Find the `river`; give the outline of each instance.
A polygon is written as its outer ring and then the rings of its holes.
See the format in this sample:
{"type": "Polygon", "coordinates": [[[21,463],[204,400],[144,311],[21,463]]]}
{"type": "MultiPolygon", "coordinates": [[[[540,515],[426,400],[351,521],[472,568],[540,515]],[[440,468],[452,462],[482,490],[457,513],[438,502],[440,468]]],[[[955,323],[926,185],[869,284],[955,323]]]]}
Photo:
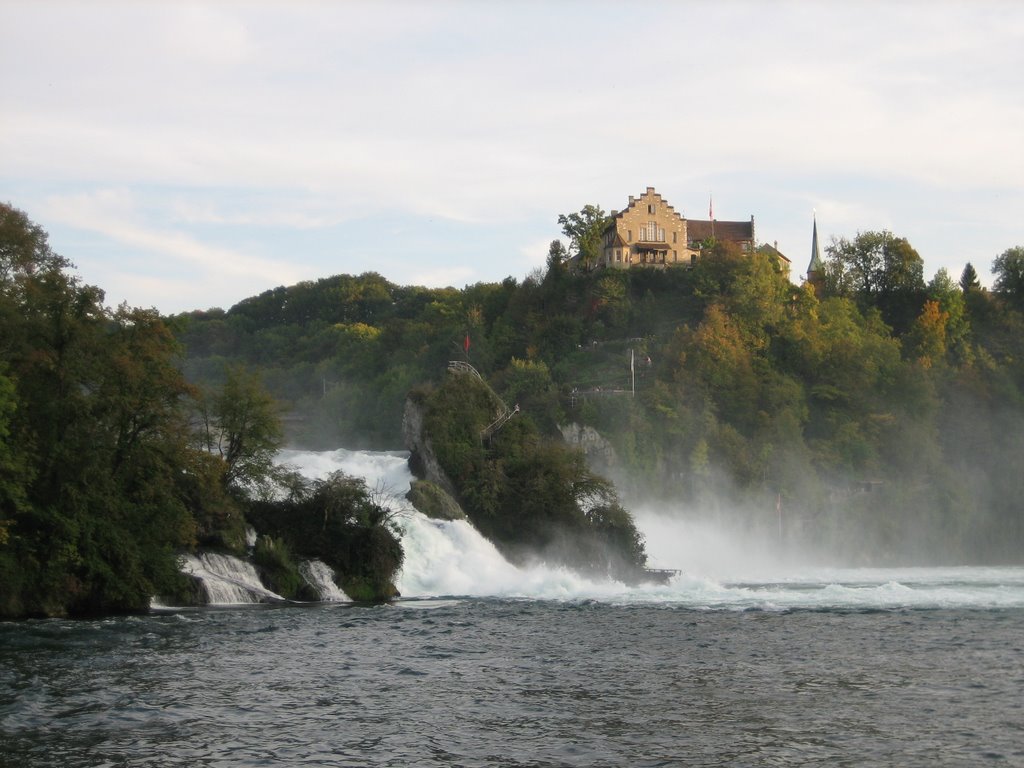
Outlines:
{"type": "MultiPolygon", "coordinates": [[[[666,585],[632,589],[613,583],[590,582],[558,569],[511,567],[465,523],[436,523],[411,513],[400,516],[407,556],[399,586],[405,598],[392,605],[371,607],[338,602],[300,606],[223,606],[90,621],[0,622],[0,766],[471,766],[1024,765],[1024,568],[841,569],[789,563],[741,551],[659,516],[639,517],[657,564],[682,568],[666,585]]],[[[400,496],[409,480],[403,454],[343,452],[290,452],[284,457],[312,476],[339,468],[366,477],[371,487],[400,496]]]]}

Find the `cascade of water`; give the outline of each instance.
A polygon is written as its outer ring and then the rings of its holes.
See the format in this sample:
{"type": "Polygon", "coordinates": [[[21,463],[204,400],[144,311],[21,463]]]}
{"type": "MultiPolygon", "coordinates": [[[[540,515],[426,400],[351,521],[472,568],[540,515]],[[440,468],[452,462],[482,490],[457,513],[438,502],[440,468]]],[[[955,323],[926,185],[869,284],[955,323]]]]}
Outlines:
{"type": "Polygon", "coordinates": [[[335,576],[334,571],[325,563],[319,560],[308,560],[302,562],[299,567],[300,573],[309,585],[313,587],[318,593],[320,600],[327,602],[350,602],[350,598],[338,587],[334,580],[335,576]]]}
{"type": "Polygon", "coordinates": [[[404,563],[396,585],[403,597],[413,597],[466,595],[489,596],[537,596],[541,597],[608,596],[621,593],[625,587],[617,582],[593,582],[565,569],[539,566],[520,568],[511,564],[467,521],[435,521],[411,510],[404,498],[412,479],[405,452],[350,451],[341,449],[329,452],[283,451],[279,460],[293,465],[307,477],[320,478],[338,470],[364,479],[370,488],[382,490],[382,502],[400,512],[397,517],[404,553],[404,563]]]}
{"type": "Polygon", "coordinates": [[[210,605],[226,605],[284,601],[284,598],[263,586],[253,566],[232,556],[214,553],[204,553],[198,556],[190,555],[183,556],[181,562],[183,572],[199,579],[205,590],[210,605]]]}
{"type": "Polygon", "coordinates": [[[455,596],[508,596],[553,599],[594,599],[628,603],[653,601],[707,608],[784,610],[790,608],[840,606],[858,608],[971,605],[986,607],[1024,607],[1024,569],[850,569],[817,567],[781,562],[779,557],[763,552],[763,542],[676,518],[672,510],[642,510],[636,520],[648,539],[648,549],[655,565],[687,569],[668,583],[629,588],[614,582],[593,582],[565,570],[539,566],[519,568],[511,564],[466,521],[434,521],[410,510],[404,498],[411,479],[405,453],[336,450],[328,452],[284,451],[280,458],[309,477],[320,478],[338,470],[364,479],[371,489],[383,490],[382,501],[401,511],[397,518],[406,559],[396,585],[404,597],[455,596]]]}

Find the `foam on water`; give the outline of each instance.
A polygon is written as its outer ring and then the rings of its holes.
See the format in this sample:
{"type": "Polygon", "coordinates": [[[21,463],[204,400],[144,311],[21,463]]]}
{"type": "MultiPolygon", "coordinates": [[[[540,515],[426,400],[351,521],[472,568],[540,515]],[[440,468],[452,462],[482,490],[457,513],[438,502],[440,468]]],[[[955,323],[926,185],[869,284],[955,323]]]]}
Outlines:
{"type": "Polygon", "coordinates": [[[411,481],[405,452],[340,451],[283,451],[279,460],[293,465],[306,476],[320,478],[338,470],[363,479],[400,513],[398,519],[406,559],[397,586],[404,597],[520,597],[561,600],[593,599],[615,603],[663,603],[696,608],[741,610],[942,608],[947,607],[987,608],[1024,607],[1024,568],[831,568],[801,564],[773,550],[771,543],[732,537],[711,526],[695,524],[670,513],[642,512],[635,517],[646,538],[652,566],[681,570],[668,583],[628,587],[618,582],[589,580],[567,570],[541,564],[522,568],[509,563],[466,521],[433,521],[415,512],[404,498],[411,481]]]}

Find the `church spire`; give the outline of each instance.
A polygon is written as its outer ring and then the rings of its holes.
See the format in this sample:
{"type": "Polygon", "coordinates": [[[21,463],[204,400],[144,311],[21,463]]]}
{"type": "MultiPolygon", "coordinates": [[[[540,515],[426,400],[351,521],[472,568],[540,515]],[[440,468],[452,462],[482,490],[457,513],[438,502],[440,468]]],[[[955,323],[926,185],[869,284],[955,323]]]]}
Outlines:
{"type": "Polygon", "coordinates": [[[815,211],[814,216],[811,259],[807,271],[807,281],[811,286],[819,297],[821,297],[824,283],[824,266],[821,258],[819,246],[815,211]]]}

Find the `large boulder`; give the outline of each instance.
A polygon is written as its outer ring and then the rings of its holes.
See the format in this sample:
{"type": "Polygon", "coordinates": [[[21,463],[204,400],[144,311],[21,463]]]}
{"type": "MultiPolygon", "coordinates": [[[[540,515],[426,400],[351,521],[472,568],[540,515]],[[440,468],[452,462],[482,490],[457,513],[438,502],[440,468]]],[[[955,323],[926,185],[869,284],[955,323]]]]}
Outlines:
{"type": "Polygon", "coordinates": [[[405,498],[420,512],[430,518],[442,520],[449,520],[466,519],[466,514],[452,496],[439,486],[429,481],[421,480],[414,480],[405,498]]]}

